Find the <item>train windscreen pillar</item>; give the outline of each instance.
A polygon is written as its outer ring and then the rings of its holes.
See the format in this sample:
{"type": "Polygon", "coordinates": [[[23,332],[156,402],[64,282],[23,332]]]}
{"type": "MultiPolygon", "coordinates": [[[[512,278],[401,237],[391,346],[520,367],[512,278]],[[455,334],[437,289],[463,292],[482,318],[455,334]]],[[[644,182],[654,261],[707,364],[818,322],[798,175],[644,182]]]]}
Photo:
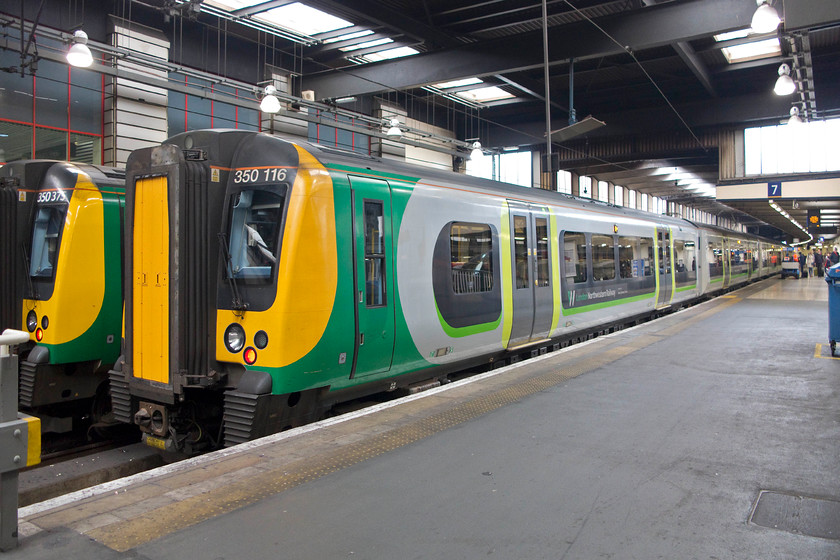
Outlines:
{"type": "Polygon", "coordinates": [[[40,462],[41,435],[39,419],[20,414],[18,410],[18,357],[11,351],[11,347],[27,342],[30,338],[28,333],[7,328],[0,337],[0,551],[4,552],[16,548],[18,543],[18,469],[40,462]]]}

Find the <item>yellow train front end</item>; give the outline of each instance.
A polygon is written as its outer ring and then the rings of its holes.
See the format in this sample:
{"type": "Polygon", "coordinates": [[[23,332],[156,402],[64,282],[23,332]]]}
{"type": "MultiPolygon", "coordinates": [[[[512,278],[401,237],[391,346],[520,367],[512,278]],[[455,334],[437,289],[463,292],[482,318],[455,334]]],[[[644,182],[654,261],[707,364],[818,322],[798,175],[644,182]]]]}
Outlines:
{"type": "Polygon", "coordinates": [[[30,203],[18,239],[23,255],[21,261],[13,270],[21,272],[24,279],[18,325],[30,333],[31,344],[22,349],[20,365],[20,407],[44,416],[100,419],[110,406],[107,390],[107,369],[119,356],[122,306],[120,221],[123,190],[123,176],[120,170],[62,162],[34,161],[8,165],[24,179],[19,186],[18,204],[30,203]]]}

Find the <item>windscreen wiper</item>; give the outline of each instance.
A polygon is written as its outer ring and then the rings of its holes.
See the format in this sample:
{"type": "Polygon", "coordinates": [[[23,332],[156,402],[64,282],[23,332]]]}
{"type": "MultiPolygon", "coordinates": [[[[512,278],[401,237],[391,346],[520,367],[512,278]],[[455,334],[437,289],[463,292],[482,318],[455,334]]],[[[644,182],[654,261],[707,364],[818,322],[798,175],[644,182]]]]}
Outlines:
{"type": "Polygon", "coordinates": [[[248,305],[243,299],[240,293],[238,285],[232,267],[232,258],[228,248],[228,243],[226,233],[220,231],[218,238],[221,252],[225,263],[227,280],[232,293],[232,309],[239,311],[247,311],[248,305]]]}

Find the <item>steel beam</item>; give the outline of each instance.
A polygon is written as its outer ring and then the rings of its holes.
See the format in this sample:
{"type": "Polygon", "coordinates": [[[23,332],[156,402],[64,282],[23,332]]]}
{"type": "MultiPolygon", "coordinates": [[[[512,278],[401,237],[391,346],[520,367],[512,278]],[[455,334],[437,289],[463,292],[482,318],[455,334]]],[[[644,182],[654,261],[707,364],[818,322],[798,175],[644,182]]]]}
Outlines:
{"type": "MultiPolygon", "coordinates": [[[[755,0],[690,0],[683,2],[671,2],[594,20],[618,43],[609,39],[586,21],[552,28],[549,32],[549,57],[553,64],[562,64],[571,58],[584,59],[615,55],[628,49],[639,50],[676,43],[748,26],[755,8],[755,0]]],[[[303,89],[312,89],[320,99],[354,95],[370,94],[393,89],[399,90],[475,76],[483,76],[541,68],[542,32],[536,31],[496,40],[467,44],[443,51],[424,54],[359,67],[316,74],[303,79],[303,89]]]]}

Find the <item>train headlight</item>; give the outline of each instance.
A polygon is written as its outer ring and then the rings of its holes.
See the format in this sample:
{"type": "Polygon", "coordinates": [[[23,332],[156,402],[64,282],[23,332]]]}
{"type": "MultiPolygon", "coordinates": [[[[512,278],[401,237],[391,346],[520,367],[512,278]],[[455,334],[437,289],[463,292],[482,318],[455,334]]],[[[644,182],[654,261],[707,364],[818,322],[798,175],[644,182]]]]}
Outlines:
{"type": "Polygon", "coordinates": [[[249,346],[245,351],[243,355],[244,361],[249,365],[253,365],[257,358],[257,353],[255,349],[249,346]]]}
{"type": "Polygon", "coordinates": [[[37,327],[37,316],[34,310],[30,310],[27,316],[26,322],[27,328],[29,332],[34,332],[37,327]]]}
{"type": "Polygon", "coordinates": [[[47,316],[46,315],[42,317],[41,322],[42,329],[46,330],[48,328],[49,324],[49,320],[47,316]]]}
{"type": "Polygon", "coordinates": [[[224,343],[229,352],[234,353],[241,351],[244,346],[246,338],[245,331],[239,324],[233,323],[226,328],[224,335],[224,343]]]}
{"type": "Polygon", "coordinates": [[[37,328],[35,332],[35,337],[37,342],[41,342],[43,339],[44,333],[42,329],[41,328],[37,328]]]}

